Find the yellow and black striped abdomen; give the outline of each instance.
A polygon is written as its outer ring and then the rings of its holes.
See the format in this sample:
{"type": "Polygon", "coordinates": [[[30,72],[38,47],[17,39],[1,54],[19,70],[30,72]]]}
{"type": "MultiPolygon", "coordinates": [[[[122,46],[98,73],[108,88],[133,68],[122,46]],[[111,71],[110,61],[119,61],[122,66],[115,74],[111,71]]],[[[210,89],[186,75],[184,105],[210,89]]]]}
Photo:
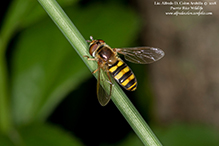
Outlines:
{"type": "Polygon", "coordinates": [[[129,67],[120,59],[118,58],[117,62],[112,65],[108,67],[109,71],[116,81],[127,90],[132,91],[134,91],[137,87],[137,81],[133,73],[129,67]]]}

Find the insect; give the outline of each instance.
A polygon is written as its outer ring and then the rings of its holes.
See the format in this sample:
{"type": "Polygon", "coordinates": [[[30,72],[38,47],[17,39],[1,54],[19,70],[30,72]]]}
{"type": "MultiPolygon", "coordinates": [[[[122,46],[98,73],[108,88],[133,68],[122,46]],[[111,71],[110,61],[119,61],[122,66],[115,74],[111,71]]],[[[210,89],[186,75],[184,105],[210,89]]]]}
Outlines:
{"type": "Polygon", "coordinates": [[[147,64],[152,63],[160,59],[164,56],[164,52],[160,49],[151,47],[144,47],[122,48],[112,48],[106,44],[103,40],[99,39],[98,40],[94,40],[92,36],[90,36],[91,41],[89,40],[86,42],[90,42],[89,47],[89,51],[90,55],[94,58],[90,58],[89,56],[84,55],[88,60],[92,60],[97,62],[98,66],[98,68],[94,71],[91,73],[98,73],[97,88],[97,95],[99,103],[103,106],[105,106],[110,100],[112,89],[113,84],[112,83],[112,78],[114,78],[123,88],[127,90],[132,91],[136,90],[137,86],[137,81],[133,72],[121,58],[119,58],[118,53],[124,55],[124,58],[128,61],[135,63],[142,64],[147,64]],[[110,92],[108,93],[104,90],[102,86],[107,82],[111,85],[109,85],[109,90],[110,92]],[[105,79],[102,72],[106,72],[108,77],[106,81],[103,80],[105,79]]]}

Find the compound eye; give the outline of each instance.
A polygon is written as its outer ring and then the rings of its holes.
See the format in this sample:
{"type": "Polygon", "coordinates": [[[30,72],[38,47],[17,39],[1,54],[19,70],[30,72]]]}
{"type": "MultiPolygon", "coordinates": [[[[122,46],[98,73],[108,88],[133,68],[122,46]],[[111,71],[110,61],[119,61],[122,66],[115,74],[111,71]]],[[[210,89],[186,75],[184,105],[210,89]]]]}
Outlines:
{"type": "Polygon", "coordinates": [[[91,45],[89,49],[89,52],[91,56],[96,57],[94,56],[93,55],[93,51],[94,53],[97,48],[98,44],[95,43],[91,45]]]}
{"type": "Polygon", "coordinates": [[[106,43],[102,40],[98,40],[99,43],[106,43]]]}

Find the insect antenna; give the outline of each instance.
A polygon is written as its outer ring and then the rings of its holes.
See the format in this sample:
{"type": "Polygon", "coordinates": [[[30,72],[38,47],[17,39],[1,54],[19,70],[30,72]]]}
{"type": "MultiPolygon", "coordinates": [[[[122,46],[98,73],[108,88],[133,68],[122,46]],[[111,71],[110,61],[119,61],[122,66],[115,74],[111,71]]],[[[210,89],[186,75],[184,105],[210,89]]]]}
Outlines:
{"type": "Polygon", "coordinates": [[[90,36],[90,40],[86,40],[86,42],[91,43],[89,42],[93,41],[93,36],[90,36]]]}

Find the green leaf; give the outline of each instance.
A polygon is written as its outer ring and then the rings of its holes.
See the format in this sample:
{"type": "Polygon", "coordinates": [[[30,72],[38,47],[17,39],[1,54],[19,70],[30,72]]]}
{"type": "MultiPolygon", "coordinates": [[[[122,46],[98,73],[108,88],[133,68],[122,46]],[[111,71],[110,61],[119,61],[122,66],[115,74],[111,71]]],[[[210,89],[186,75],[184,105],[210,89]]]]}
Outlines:
{"type": "Polygon", "coordinates": [[[2,146],[14,146],[14,144],[9,137],[8,137],[4,134],[0,133],[0,142],[2,146]]]}
{"type": "Polygon", "coordinates": [[[27,123],[36,120],[44,120],[51,112],[54,108],[63,98],[67,93],[74,89],[84,80],[90,75],[86,67],[79,57],[71,47],[67,41],[56,27],[50,20],[47,19],[42,22],[37,24],[23,32],[21,34],[18,40],[13,54],[12,67],[12,98],[13,116],[16,123],[27,123]]]}
{"type": "Polygon", "coordinates": [[[157,134],[164,145],[173,146],[208,146],[206,145],[213,146],[218,146],[219,140],[219,132],[211,127],[204,125],[184,124],[174,124],[164,128],[157,128],[159,127],[154,128],[156,133],[157,134]]]}
{"type": "Polygon", "coordinates": [[[20,128],[19,131],[18,131],[22,140],[22,144],[28,146],[82,146],[83,144],[76,138],[71,134],[66,132],[60,128],[56,126],[47,124],[41,125],[34,124],[29,126],[20,128]]]}
{"type": "MultiPolygon", "coordinates": [[[[28,0],[12,0],[3,21],[2,22],[0,32],[0,131],[8,132],[8,130],[12,128],[12,123],[11,119],[10,112],[9,94],[8,79],[9,77],[7,73],[7,64],[5,58],[5,53],[9,43],[12,38],[17,32],[18,31],[38,21],[42,16],[46,16],[45,13],[42,8],[37,2],[38,1],[28,0]]],[[[64,6],[74,3],[79,0],[61,0],[62,7],[63,6],[64,6]]]]}

